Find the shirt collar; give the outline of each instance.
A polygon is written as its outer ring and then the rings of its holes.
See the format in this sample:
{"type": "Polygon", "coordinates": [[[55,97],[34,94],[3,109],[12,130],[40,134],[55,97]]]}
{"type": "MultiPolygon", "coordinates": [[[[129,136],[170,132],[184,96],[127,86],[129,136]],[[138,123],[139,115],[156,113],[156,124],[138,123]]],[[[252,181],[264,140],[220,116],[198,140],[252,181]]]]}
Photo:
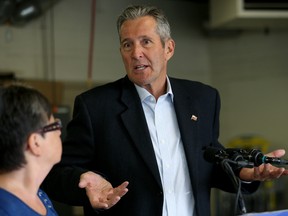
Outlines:
{"type": "MultiPolygon", "coordinates": [[[[138,93],[138,94],[140,98],[142,103],[148,96],[152,96],[151,93],[146,90],[146,89],[135,84],[134,84],[138,93]]],[[[164,94],[170,95],[172,102],[173,102],[174,95],[173,94],[170,82],[168,77],[167,75],[166,81],[167,79],[167,84],[166,93],[164,94]]]]}

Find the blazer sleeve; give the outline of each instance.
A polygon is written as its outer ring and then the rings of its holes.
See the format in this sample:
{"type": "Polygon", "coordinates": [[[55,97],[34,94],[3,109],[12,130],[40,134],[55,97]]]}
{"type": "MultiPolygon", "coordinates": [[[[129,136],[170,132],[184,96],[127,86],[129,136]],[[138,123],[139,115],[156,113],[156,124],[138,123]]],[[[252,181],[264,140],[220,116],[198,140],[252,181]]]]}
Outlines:
{"type": "Polygon", "coordinates": [[[63,150],[61,162],[54,166],[44,181],[42,185],[43,190],[48,194],[51,199],[71,205],[86,205],[89,201],[86,195],[85,189],[80,189],[78,186],[81,174],[89,170],[89,165],[92,161],[94,149],[93,140],[93,135],[89,116],[83,99],[80,95],[75,98],[73,118],[67,126],[67,135],[63,143],[63,150]]]}
{"type": "MultiPolygon", "coordinates": [[[[229,192],[233,192],[233,193],[237,192],[237,189],[233,179],[218,163],[214,168],[212,176],[213,176],[212,185],[213,187],[218,188],[224,191],[229,192]],[[228,180],[229,182],[226,181],[228,180]]],[[[221,143],[220,144],[218,140],[219,134],[219,130],[220,108],[220,97],[219,93],[215,88],[215,111],[214,124],[213,129],[214,127],[213,136],[213,141],[212,145],[216,146],[218,148],[224,148],[221,143]]],[[[261,182],[257,181],[251,182],[248,183],[239,181],[241,182],[241,191],[245,194],[249,194],[255,192],[258,188],[261,182]]],[[[236,177],[239,177],[240,170],[243,169],[239,166],[231,165],[233,172],[236,177]]]]}

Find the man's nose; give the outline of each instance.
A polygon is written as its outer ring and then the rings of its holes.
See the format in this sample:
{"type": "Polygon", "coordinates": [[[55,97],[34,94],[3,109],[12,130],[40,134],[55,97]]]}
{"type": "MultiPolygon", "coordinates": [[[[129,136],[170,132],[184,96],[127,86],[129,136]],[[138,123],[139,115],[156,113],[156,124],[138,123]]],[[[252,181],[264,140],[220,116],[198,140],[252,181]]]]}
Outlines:
{"type": "Polygon", "coordinates": [[[143,57],[143,47],[140,45],[135,44],[132,49],[132,52],[131,53],[132,57],[138,59],[143,57]]]}

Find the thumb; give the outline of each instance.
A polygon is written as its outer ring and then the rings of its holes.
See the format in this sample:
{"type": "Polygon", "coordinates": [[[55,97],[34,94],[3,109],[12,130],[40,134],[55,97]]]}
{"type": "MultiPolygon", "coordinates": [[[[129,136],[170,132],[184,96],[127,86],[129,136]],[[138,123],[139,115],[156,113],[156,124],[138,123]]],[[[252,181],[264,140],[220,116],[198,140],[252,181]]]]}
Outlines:
{"type": "Polygon", "coordinates": [[[267,154],[266,156],[271,157],[281,157],[285,155],[285,150],[283,149],[278,149],[274,151],[267,154]]]}
{"type": "Polygon", "coordinates": [[[78,186],[81,188],[85,188],[88,184],[88,183],[85,178],[80,178],[80,180],[78,186]]]}

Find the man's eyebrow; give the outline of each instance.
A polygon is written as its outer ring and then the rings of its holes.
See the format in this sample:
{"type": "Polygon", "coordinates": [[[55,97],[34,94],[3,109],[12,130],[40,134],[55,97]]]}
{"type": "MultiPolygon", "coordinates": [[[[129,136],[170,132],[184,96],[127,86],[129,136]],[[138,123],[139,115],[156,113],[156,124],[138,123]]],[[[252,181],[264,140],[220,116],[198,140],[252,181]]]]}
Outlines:
{"type": "Polygon", "coordinates": [[[119,42],[121,43],[126,42],[130,40],[129,38],[124,38],[126,39],[123,39],[119,42]]]}

